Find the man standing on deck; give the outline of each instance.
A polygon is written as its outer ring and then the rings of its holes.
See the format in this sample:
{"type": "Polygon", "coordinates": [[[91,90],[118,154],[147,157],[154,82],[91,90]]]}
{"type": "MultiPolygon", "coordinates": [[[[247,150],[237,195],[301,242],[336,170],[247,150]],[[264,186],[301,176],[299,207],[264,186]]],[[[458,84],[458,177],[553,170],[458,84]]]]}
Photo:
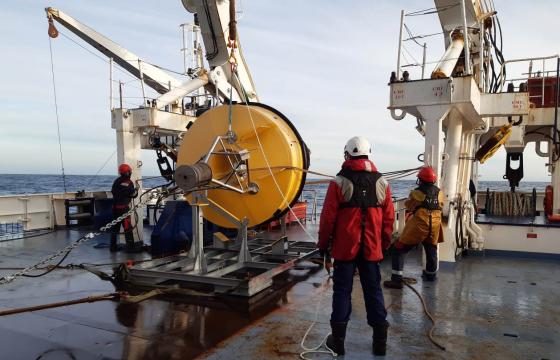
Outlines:
{"type": "Polygon", "coordinates": [[[393,231],[394,209],[389,185],[369,159],[371,152],[371,145],[364,137],[358,136],[350,139],[345,146],[344,153],[345,160],[339,173],[329,186],[321,213],[318,246],[322,254],[330,259],[329,248],[334,259],[332,316],[330,321],[332,332],[327,339],[327,346],[339,355],[343,355],[345,351],[344,346],[347,325],[351,311],[351,296],[355,270],[358,269],[366,307],[368,324],[373,328],[373,354],[385,356],[388,326],[382,290],[379,263],[383,258],[382,250],[389,248],[393,231]]]}
{"type": "Polygon", "coordinates": [[[407,210],[413,214],[407,221],[399,240],[394,246],[392,252],[392,276],[390,280],[384,282],[384,286],[390,288],[403,289],[403,275],[404,259],[407,253],[421,243],[424,248],[426,256],[426,268],[423,272],[422,276],[425,281],[433,281],[436,279],[437,265],[437,244],[443,241],[443,231],[441,223],[444,195],[435,184],[437,180],[437,176],[432,167],[425,166],[419,171],[417,181],[419,185],[416,189],[411,192],[405,203],[407,210]]]}
{"type": "MultiPolygon", "coordinates": [[[[119,166],[118,171],[120,176],[115,180],[112,186],[113,204],[112,211],[113,219],[116,219],[130,210],[130,203],[132,199],[136,197],[138,193],[131,179],[132,169],[130,165],[124,163],[119,166]]],[[[110,247],[110,251],[114,252],[118,251],[117,240],[121,226],[123,227],[126,241],[126,252],[135,252],[133,232],[130,216],[128,216],[112,228],[110,247]]]]}

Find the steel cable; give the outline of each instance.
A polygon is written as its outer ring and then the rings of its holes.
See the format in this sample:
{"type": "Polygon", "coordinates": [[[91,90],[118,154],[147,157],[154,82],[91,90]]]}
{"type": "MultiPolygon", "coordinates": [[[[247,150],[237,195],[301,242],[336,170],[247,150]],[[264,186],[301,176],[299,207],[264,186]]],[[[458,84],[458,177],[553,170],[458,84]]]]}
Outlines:
{"type": "Polygon", "coordinates": [[[108,157],[102,165],[92,177],[89,182],[88,182],[84,188],[88,188],[95,179],[98,174],[103,170],[108,163],[114,156],[116,154],[117,150],[115,149],[112,154],[108,157]]]}
{"type": "Polygon", "coordinates": [[[51,71],[53,90],[55,110],[56,117],[57,129],[59,148],[61,167],[63,184],[64,192],[67,193],[66,178],[64,164],[62,146],[60,127],[59,115],[58,106],[56,85],[55,78],[54,62],[53,58],[52,41],[51,37],[49,35],[49,47],[50,55],[51,71]]]}

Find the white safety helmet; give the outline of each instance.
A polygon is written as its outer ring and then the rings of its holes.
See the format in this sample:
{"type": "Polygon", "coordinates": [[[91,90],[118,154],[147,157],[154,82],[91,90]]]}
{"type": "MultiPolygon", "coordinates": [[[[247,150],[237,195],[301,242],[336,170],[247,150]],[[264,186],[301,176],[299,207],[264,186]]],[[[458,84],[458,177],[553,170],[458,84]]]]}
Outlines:
{"type": "Polygon", "coordinates": [[[371,155],[371,146],[369,141],[365,137],[359,136],[355,136],[348,140],[347,144],[346,144],[344,149],[346,153],[353,157],[358,156],[371,155]]]}

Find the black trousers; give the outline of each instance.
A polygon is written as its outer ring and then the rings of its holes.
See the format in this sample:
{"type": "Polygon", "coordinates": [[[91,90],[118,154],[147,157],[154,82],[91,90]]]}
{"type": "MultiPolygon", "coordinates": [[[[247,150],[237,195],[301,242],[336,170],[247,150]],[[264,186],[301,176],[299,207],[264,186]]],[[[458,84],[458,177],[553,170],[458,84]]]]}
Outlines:
{"type": "MultiPolygon", "coordinates": [[[[392,249],[392,280],[401,281],[403,276],[404,263],[406,255],[409,251],[418,245],[408,245],[397,242],[392,249]]],[[[423,247],[426,255],[426,266],[425,273],[430,276],[435,276],[437,271],[437,264],[438,260],[437,255],[437,245],[427,242],[422,242],[423,247]]]]}
{"type": "Polygon", "coordinates": [[[356,268],[358,268],[367,314],[367,321],[370,326],[381,325],[386,323],[386,313],[381,285],[381,276],[378,262],[365,260],[360,254],[356,259],[351,261],[341,261],[335,260],[334,264],[333,283],[333,295],[331,321],[338,323],[347,323],[350,317],[352,305],[352,299],[353,280],[356,268]]]}
{"type": "MultiPolygon", "coordinates": [[[[128,216],[118,223],[112,227],[111,232],[111,247],[116,247],[117,241],[121,226],[123,228],[127,245],[133,245],[134,241],[133,232],[130,216],[128,216]]],[[[124,214],[131,209],[127,206],[119,206],[117,207],[113,206],[112,211],[113,219],[116,219],[124,214]]]]}

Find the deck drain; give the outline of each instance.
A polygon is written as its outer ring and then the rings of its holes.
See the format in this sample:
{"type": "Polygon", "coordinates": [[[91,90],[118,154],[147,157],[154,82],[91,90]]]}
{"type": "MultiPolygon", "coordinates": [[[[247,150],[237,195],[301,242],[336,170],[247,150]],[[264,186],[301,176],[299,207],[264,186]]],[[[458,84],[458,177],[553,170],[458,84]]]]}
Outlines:
{"type": "Polygon", "coordinates": [[[517,334],[509,333],[504,333],[503,336],[509,337],[518,338],[518,335],[517,334]]]}
{"type": "Polygon", "coordinates": [[[509,280],[508,283],[517,283],[517,281],[509,280]]]}
{"type": "Polygon", "coordinates": [[[537,283],[533,282],[529,283],[532,285],[537,285],[537,283]]]}

